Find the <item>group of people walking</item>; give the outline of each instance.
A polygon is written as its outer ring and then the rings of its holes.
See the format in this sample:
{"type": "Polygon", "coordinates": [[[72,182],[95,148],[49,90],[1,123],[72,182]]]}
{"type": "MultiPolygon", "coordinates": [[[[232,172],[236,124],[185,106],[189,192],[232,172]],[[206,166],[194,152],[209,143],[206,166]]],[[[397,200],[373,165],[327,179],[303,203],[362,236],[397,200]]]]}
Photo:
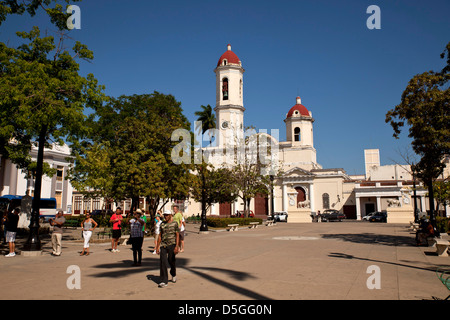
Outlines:
{"type": "MultiPolygon", "coordinates": [[[[177,205],[173,205],[173,210],[158,211],[155,217],[155,246],[153,254],[160,254],[160,283],[157,285],[162,288],[168,286],[170,272],[172,282],[176,283],[176,255],[184,251],[185,220],[177,205]]],[[[131,244],[133,255],[133,266],[140,266],[142,262],[142,250],[147,219],[141,209],[137,209],[131,214],[131,218],[127,221],[130,227],[130,236],[127,243],[131,244]]],[[[6,240],[9,244],[10,253],[5,256],[10,257],[15,256],[15,237],[17,230],[18,217],[20,210],[16,209],[3,218],[3,222],[6,230],[5,235],[6,240]]],[[[57,256],[61,256],[63,226],[65,221],[62,211],[58,211],[54,219],[49,220],[50,225],[54,227],[51,237],[52,247],[52,255],[57,256]]],[[[122,223],[124,218],[121,209],[118,207],[109,220],[112,225],[112,231],[111,252],[115,253],[119,252],[118,246],[122,233],[122,223]]],[[[98,226],[97,222],[91,217],[90,213],[86,213],[85,219],[81,223],[82,234],[84,241],[83,247],[80,256],[89,256],[89,243],[94,231],[98,226]]]]}
{"type": "MultiPolygon", "coordinates": [[[[167,287],[169,280],[169,274],[168,270],[170,267],[171,282],[176,283],[176,255],[184,250],[185,220],[177,205],[173,205],[173,212],[170,210],[158,211],[155,217],[155,246],[153,254],[160,254],[160,282],[158,286],[162,288],[167,287]]],[[[128,243],[132,246],[134,266],[140,266],[142,262],[142,249],[146,219],[141,210],[137,209],[133,214],[133,218],[129,220],[130,228],[130,237],[128,243]]],[[[119,208],[111,217],[110,221],[113,225],[113,233],[111,247],[111,252],[120,252],[117,248],[121,234],[121,225],[123,217],[119,208]]]]}

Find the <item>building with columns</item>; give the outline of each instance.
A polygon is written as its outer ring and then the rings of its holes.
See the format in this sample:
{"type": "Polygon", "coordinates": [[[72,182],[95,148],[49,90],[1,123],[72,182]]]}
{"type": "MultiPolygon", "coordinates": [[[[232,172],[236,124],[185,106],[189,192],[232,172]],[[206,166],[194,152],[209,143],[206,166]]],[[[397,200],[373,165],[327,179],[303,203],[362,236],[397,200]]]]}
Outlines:
{"type": "MultiPolygon", "coordinates": [[[[334,209],[343,213],[350,219],[360,219],[369,213],[376,211],[386,211],[390,204],[401,199],[404,188],[412,189],[414,182],[408,165],[396,165],[380,166],[379,149],[368,149],[364,151],[364,159],[366,166],[365,174],[357,176],[347,174],[343,168],[323,168],[317,161],[317,151],[314,146],[314,119],[310,108],[304,105],[300,97],[296,97],[294,106],[286,108],[286,115],[284,120],[286,133],[286,141],[279,141],[276,136],[268,135],[272,146],[278,150],[276,167],[283,173],[274,180],[273,200],[270,196],[253,198],[249,209],[257,216],[266,216],[271,213],[270,202],[274,204],[274,212],[286,212],[294,215],[303,214],[302,218],[297,219],[298,222],[311,222],[310,214],[329,209],[334,209]]],[[[244,70],[242,62],[228,44],[227,49],[219,59],[215,69],[216,79],[216,128],[215,133],[216,145],[204,149],[210,154],[222,150],[209,161],[219,167],[230,160],[222,158],[223,150],[245,137],[244,104],[244,70]]],[[[212,206],[210,214],[224,216],[234,215],[243,209],[243,203],[239,200],[229,204],[217,204],[212,206]]],[[[426,189],[417,182],[416,202],[419,211],[426,211],[429,207],[426,189]]],[[[188,215],[200,212],[200,205],[187,200],[189,209],[188,215]]],[[[447,167],[444,176],[449,176],[447,167]]]]}
{"type": "MultiPolygon", "coordinates": [[[[51,177],[44,175],[42,178],[42,185],[41,198],[56,198],[57,208],[62,210],[67,213],[72,213],[72,200],[73,188],[69,181],[65,179],[69,165],[68,158],[71,154],[70,148],[66,145],[61,146],[57,144],[52,144],[50,148],[44,148],[44,161],[48,163],[51,168],[56,169],[56,174],[51,177]]],[[[8,159],[4,158],[0,157],[0,196],[7,195],[20,195],[24,196],[28,190],[29,195],[33,196],[34,190],[34,178],[28,178],[23,170],[19,168],[8,159]]],[[[32,161],[37,161],[37,147],[33,146],[30,154],[32,161]]]]}
{"type": "MultiPolygon", "coordinates": [[[[344,182],[352,181],[342,168],[332,169],[324,169],[317,161],[317,152],[314,146],[314,119],[310,110],[303,104],[300,97],[296,97],[293,106],[286,109],[286,115],[284,120],[286,133],[286,141],[280,141],[270,132],[258,133],[258,137],[264,133],[273,149],[277,149],[274,167],[283,174],[277,176],[274,181],[273,200],[275,212],[285,211],[289,213],[301,207],[307,213],[307,219],[311,220],[309,216],[311,212],[333,209],[342,210],[342,206],[345,200],[344,189],[344,182]]],[[[204,149],[210,156],[209,161],[217,166],[233,163],[223,155],[225,150],[234,146],[246,136],[244,117],[244,70],[242,62],[228,44],[227,49],[221,56],[214,71],[216,75],[216,128],[215,133],[216,141],[215,145],[204,149]]],[[[230,216],[244,209],[240,199],[230,204],[217,204],[212,206],[210,213],[214,215],[230,216]]],[[[266,216],[271,213],[270,203],[272,199],[263,196],[254,198],[250,205],[250,210],[257,216],[266,216]]],[[[198,204],[190,203],[192,210],[199,210],[198,204]]]]}

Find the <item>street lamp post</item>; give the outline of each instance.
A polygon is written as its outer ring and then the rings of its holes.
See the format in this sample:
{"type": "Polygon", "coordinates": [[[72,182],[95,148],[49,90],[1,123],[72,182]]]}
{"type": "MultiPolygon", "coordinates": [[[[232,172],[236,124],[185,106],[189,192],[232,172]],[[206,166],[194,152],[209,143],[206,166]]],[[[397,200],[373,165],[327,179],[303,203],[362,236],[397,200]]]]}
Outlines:
{"type": "Polygon", "coordinates": [[[274,219],[274,185],[273,187],[274,175],[272,174],[270,175],[271,187],[271,215],[273,221],[274,219]]]}
{"type": "Polygon", "coordinates": [[[201,222],[200,231],[204,232],[208,231],[208,228],[206,220],[206,189],[205,191],[206,186],[204,170],[204,168],[201,168],[202,182],[202,201],[201,205],[202,209],[201,218],[201,222]]]}
{"type": "Polygon", "coordinates": [[[414,164],[411,165],[411,166],[413,177],[413,188],[414,206],[414,221],[417,223],[419,221],[417,204],[417,200],[416,195],[417,197],[416,190],[416,176],[415,171],[416,169],[414,164]]]}

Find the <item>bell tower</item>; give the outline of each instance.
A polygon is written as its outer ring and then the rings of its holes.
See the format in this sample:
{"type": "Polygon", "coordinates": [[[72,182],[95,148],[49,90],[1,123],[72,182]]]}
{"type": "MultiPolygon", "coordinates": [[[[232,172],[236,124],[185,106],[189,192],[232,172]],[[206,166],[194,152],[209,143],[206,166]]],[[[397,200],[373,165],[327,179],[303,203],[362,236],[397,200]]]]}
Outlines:
{"type": "Polygon", "coordinates": [[[216,75],[216,106],[214,110],[216,113],[216,127],[219,132],[219,146],[224,147],[225,143],[234,144],[233,137],[238,137],[242,136],[244,126],[243,121],[243,116],[245,109],[243,105],[243,74],[245,71],[240,60],[237,56],[231,49],[231,45],[227,44],[227,50],[220,58],[214,71],[216,75]]]}

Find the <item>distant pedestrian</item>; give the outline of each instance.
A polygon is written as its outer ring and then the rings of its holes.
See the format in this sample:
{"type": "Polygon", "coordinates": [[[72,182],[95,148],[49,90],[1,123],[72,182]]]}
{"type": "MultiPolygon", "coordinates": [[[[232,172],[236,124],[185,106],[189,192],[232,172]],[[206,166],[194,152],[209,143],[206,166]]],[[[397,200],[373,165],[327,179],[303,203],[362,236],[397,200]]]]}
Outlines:
{"type": "Polygon", "coordinates": [[[185,226],[183,214],[179,211],[179,207],[176,203],[173,207],[173,220],[177,222],[180,229],[180,239],[179,246],[180,244],[179,251],[180,252],[184,252],[184,234],[185,226]]]}
{"type": "Polygon", "coordinates": [[[160,282],[158,286],[162,288],[166,287],[168,283],[168,268],[170,265],[170,273],[172,277],[172,282],[176,283],[176,260],[175,256],[178,252],[179,240],[179,230],[178,223],[173,220],[172,214],[170,210],[167,210],[163,212],[164,217],[164,221],[161,225],[160,229],[161,229],[158,239],[157,247],[157,251],[160,255],[160,282]]]}
{"type": "Polygon", "coordinates": [[[180,253],[184,252],[184,246],[185,240],[184,242],[185,236],[185,219],[183,215],[182,218],[180,226],[180,233],[179,238],[180,236],[179,245],[179,251],[180,253]]]}
{"type": "Polygon", "coordinates": [[[86,213],[86,218],[81,224],[83,235],[84,240],[84,244],[83,249],[80,255],[89,255],[89,242],[93,232],[97,226],[97,224],[95,220],[91,218],[91,217],[90,212],[86,213]]]}
{"type": "Polygon", "coordinates": [[[160,231],[160,226],[163,221],[162,213],[161,210],[158,210],[157,214],[155,216],[155,227],[154,231],[155,235],[154,240],[154,249],[153,254],[157,254],[156,247],[157,249],[157,244],[160,231]]]}
{"type": "Polygon", "coordinates": [[[121,236],[121,225],[123,218],[122,214],[121,209],[122,208],[118,207],[115,213],[111,216],[110,221],[113,224],[112,231],[111,252],[115,253],[120,251],[117,248],[119,240],[121,236]]]}
{"type": "Polygon", "coordinates": [[[49,222],[52,227],[53,225],[53,230],[51,240],[52,238],[52,246],[53,250],[52,254],[56,256],[60,256],[61,254],[62,241],[63,225],[65,223],[65,219],[63,216],[63,211],[59,210],[56,215],[55,219],[49,219],[49,222]]]}
{"type": "Polygon", "coordinates": [[[142,261],[142,249],[144,232],[143,231],[143,227],[145,223],[141,216],[142,212],[139,208],[133,213],[133,218],[129,221],[130,227],[130,239],[132,247],[133,254],[134,266],[140,266],[142,261]]]}
{"type": "Polygon", "coordinates": [[[6,226],[8,211],[6,210],[5,209],[2,215],[1,222],[2,230],[3,244],[6,244],[6,226]]]}
{"type": "Polygon", "coordinates": [[[7,220],[5,225],[6,229],[6,240],[9,244],[9,254],[5,255],[7,257],[13,257],[16,255],[15,252],[15,241],[17,232],[17,228],[19,219],[20,208],[15,208],[14,210],[7,215],[7,220]]]}
{"type": "Polygon", "coordinates": [[[181,212],[179,211],[179,207],[176,203],[173,207],[173,220],[177,222],[179,227],[181,227],[181,222],[183,217],[181,212]]]}
{"type": "Polygon", "coordinates": [[[146,227],[147,229],[147,218],[145,214],[142,210],[138,208],[138,209],[135,211],[140,213],[140,218],[144,221],[144,225],[142,226],[142,230],[144,234],[144,236],[147,232],[146,227]]]}

